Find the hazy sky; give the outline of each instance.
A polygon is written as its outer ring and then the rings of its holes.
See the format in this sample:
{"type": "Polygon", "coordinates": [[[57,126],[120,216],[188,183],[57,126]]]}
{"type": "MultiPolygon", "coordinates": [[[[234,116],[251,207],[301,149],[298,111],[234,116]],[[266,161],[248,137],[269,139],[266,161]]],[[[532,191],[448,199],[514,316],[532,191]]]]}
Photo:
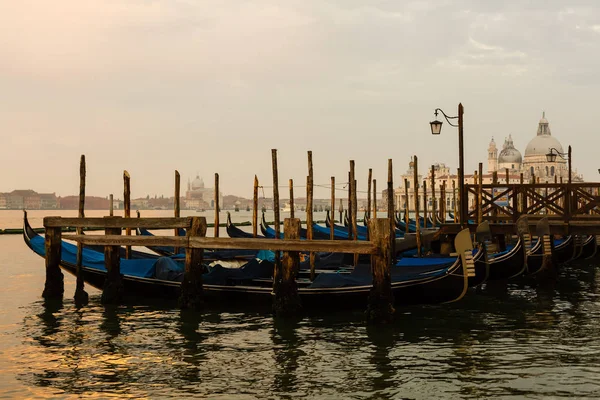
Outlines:
{"type": "MultiPolygon", "coordinates": [[[[21,0],[0,2],[0,129],[2,137],[0,192],[26,188],[63,195],[78,194],[78,158],[85,153],[88,163],[88,195],[122,197],[122,170],[127,169],[132,177],[132,196],[173,194],[173,170],[180,170],[183,185],[198,172],[211,187],[215,171],[220,174],[222,192],[251,197],[254,173],[265,186],[272,186],[271,148],[279,149],[279,176],[282,187],[292,177],[297,185],[305,185],[307,171],[306,150],[313,150],[315,184],[328,184],[331,176],[346,182],[349,160],[355,159],[360,190],[366,190],[367,169],[372,167],[380,189],[384,189],[388,158],[393,158],[396,175],[405,172],[411,155],[418,155],[422,170],[439,161],[457,167],[457,129],[445,125],[439,138],[430,135],[429,123],[437,106],[454,115],[460,101],[465,107],[466,170],[471,173],[482,160],[487,167],[486,150],[492,135],[500,145],[510,133],[521,153],[534,134],[544,109],[553,133],[565,147],[573,145],[573,164],[587,181],[598,181],[598,91],[600,87],[600,1],[508,0],[423,1],[327,0],[180,1],[172,0],[63,0],[58,2],[21,0]]],[[[329,190],[316,190],[316,197],[328,197],[329,190]]],[[[298,197],[305,188],[296,188],[298,197]]]]}

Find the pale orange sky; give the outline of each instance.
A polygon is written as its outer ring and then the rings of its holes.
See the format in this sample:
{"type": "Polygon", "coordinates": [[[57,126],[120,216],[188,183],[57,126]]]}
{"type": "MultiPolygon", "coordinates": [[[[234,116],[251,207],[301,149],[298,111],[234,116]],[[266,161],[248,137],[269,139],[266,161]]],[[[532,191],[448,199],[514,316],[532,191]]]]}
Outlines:
{"type": "MultiPolygon", "coordinates": [[[[303,186],[307,175],[306,150],[313,151],[316,184],[328,184],[331,176],[345,182],[350,158],[356,160],[359,190],[366,190],[367,169],[372,167],[380,189],[384,188],[388,158],[393,158],[396,175],[405,171],[411,155],[418,154],[423,170],[436,161],[457,166],[457,131],[445,125],[441,136],[431,136],[428,123],[436,106],[453,115],[459,101],[465,105],[465,132],[467,173],[486,163],[486,148],[492,136],[501,144],[510,133],[521,153],[534,135],[543,109],[562,147],[573,146],[573,164],[587,181],[598,180],[596,121],[595,106],[600,78],[600,4],[595,1],[502,1],[283,1],[82,1],[66,0],[58,2],[30,1],[0,2],[0,131],[2,135],[0,192],[26,188],[63,195],[77,194],[79,155],[85,154],[88,161],[88,195],[122,197],[122,170],[131,172],[133,197],[173,193],[173,170],[179,169],[184,184],[198,172],[211,187],[215,171],[220,174],[222,192],[250,197],[254,173],[266,187],[272,185],[270,148],[279,148],[280,185],[286,186],[289,178],[303,186]]],[[[316,189],[316,197],[328,197],[328,189],[316,189]]]]}

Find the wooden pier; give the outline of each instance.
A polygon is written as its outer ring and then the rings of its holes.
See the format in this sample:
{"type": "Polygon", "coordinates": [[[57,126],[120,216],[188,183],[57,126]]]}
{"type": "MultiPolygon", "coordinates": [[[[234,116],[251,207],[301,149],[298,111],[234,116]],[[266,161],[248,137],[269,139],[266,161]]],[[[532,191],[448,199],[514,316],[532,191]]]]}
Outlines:
{"type": "MultiPolygon", "coordinates": [[[[550,232],[555,235],[600,235],[600,183],[547,183],[525,184],[495,184],[469,184],[465,185],[469,197],[476,199],[474,203],[475,207],[471,207],[467,215],[470,231],[475,232],[478,216],[484,221],[489,221],[492,232],[500,234],[516,234],[516,221],[523,215],[527,215],[532,231],[533,231],[538,220],[548,217],[550,226],[550,232]]],[[[459,224],[441,224],[441,230],[445,233],[457,233],[461,230],[459,224]]]]}

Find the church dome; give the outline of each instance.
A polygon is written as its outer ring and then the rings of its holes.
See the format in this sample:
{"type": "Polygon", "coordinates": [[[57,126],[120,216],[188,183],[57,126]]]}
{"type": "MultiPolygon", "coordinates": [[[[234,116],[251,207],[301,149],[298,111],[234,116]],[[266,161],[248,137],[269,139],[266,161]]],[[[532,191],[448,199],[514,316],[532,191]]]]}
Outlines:
{"type": "Polygon", "coordinates": [[[520,164],[522,161],[522,156],[520,152],[515,148],[513,143],[512,136],[508,136],[510,137],[505,141],[503,148],[498,157],[498,163],[501,164],[507,163],[514,164],[520,164]]]}
{"type": "Polygon", "coordinates": [[[539,122],[537,134],[528,144],[525,151],[525,157],[545,156],[549,152],[551,148],[555,148],[558,152],[562,153],[564,152],[562,146],[558,140],[551,135],[551,133],[548,121],[545,117],[545,112],[539,122]]]}
{"type": "Polygon", "coordinates": [[[545,155],[550,152],[550,148],[555,148],[558,152],[562,153],[564,152],[562,146],[559,141],[555,138],[551,136],[547,135],[540,135],[532,139],[527,146],[525,152],[525,157],[532,156],[540,156],[545,155]]]}
{"type": "Polygon", "coordinates": [[[204,183],[202,179],[197,175],[195,179],[192,181],[191,186],[192,190],[200,189],[204,188],[204,183]]]}

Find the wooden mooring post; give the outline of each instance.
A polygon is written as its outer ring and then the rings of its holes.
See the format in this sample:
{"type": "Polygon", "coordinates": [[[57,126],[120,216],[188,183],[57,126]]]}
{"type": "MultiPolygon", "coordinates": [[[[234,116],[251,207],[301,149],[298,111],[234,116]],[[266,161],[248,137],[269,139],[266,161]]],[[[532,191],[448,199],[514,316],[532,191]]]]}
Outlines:
{"type": "MultiPolygon", "coordinates": [[[[313,168],[312,151],[307,151],[308,163],[307,190],[307,214],[306,218],[307,230],[307,240],[313,240],[313,211],[314,207],[313,200],[313,185],[314,181],[313,172],[313,168]]],[[[311,282],[315,277],[315,253],[310,251],[309,256],[310,276],[311,282]]]]}
{"type": "Polygon", "coordinates": [[[434,228],[436,227],[437,223],[437,211],[436,202],[435,181],[435,167],[433,164],[431,167],[431,184],[432,206],[432,224],[434,228]]]}
{"type": "Polygon", "coordinates": [[[258,187],[259,185],[257,176],[255,175],[254,179],[253,192],[253,215],[252,219],[253,237],[257,238],[258,213],[258,187]]]}
{"type": "MultiPolygon", "coordinates": [[[[348,175],[348,193],[347,212],[345,216],[346,217],[350,218],[352,214],[352,193],[353,179],[350,171],[349,170],[348,175]]],[[[347,222],[349,222],[347,228],[348,232],[349,240],[353,240],[354,239],[353,232],[354,234],[352,225],[350,221],[347,222]]],[[[344,220],[340,220],[340,224],[344,224],[345,222],[344,220]]]]}
{"type": "MultiPolygon", "coordinates": [[[[351,212],[349,216],[350,218],[350,224],[352,232],[352,236],[353,240],[358,241],[357,216],[357,191],[355,175],[355,164],[354,160],[350,160],[350,176],[351,198],[351,212]]],[[[358,263],[358,254],[354,254],[353,263],[356,266],[358,263]]]]}
{"type": "Polygon", "coordinates": [[[446,223],[446,182],[445,179],[442,183],[440,190],[440,223],[442,224],[446,223]]]}
{"type": "Polygon", "coordinates": [[[62,299],[64,292],[64,275],[60,269],[62,241],[62,236],[61,227],[46,227],[46,221],[49,217],[44,217],[45,235],[45,261],[46,275],[44,289],[42,295],[43,298],[48,299],[62,299]]]}
{"type": "Polygon", "coordinates": [[[391,321],[395,312],[394,305],[394,298],[391,286],[391,275],[392,253],[390,232],[391,218],[379,219],[374,219],[369,220],[369,234],[372,242],[378,247],[379,251],[375,255],[371,255],[371,268],[373,276],[373,286],[369,294],[367,310],[366,312],[367,320],[374,323],[383,323],[391,321]]]}
{"type": "Polygon", "coordinates": [[[428,226],[428,206],[427,185],[427,181],[428,180],[424,179],[422,184],[423,190],[423,208],[424,222],[424,226],[422,227],[427,228],[428,226]]]}
{"type": "Polygon", "coordinates": [[[330,239],[333,240],[335,239],[334,229],[335,213],[335,177],[331,176],[331,201],[330,205],[331,211],[330,216],[331,214],[330,235],[330,239]]]}
{"type": "Polygon", "coordinates": [[[483,164],[479,162],[478,169],[478,178],[477,201],[477,224],[481,224],[483,220],[482,208],[483,198],[483,164]]]}
{"type": "MultiPolygon", "coordinates": [[[[299,267],[300,253],[297,251],[284,251],[281,268],[281,273],[278,279],[273,281],[274,300],[273,305],[273,309],[276,315],[282,317],[295,316],[302,308],[296,281],[296,278],[299,267]]],[[[295,218],[286,218],[284,221],[284,239],[300,239],[300,220],[295,218]]]]}
{"type": "Polygon", "coordinates": [[[395,261],[395,212],[394,201],[393,178],[393,168],[392,159],[388,159],[388,169],[387,192],[388,220],[389,244],[390,260],[395,261]]]}
{"type": "MultiPolygon", "coordinates": [[[[280,240],[280,209],[279,198],[278,175],[277,150],[272,148],[272,163],[273,185],[273,198],[274,220],[275,238],[280,240]]],[[[276,251],[274,255],[274,270],[273,277],[275,283],[280,278],[281,272],[281,267],[280,252],[276,251]]]]}
{"type": "MultiPolygon", "coordinates": [[[[125,170],[123,174],[124,186],[124,218],[130,218],[130,214],[131,210],[130,205],[131,205],[130,192],[130,174],[125,170]]],[[[125,254],[126,259],[131,259],[131,246],[128,245],[124,248],[126,249],[125,254]]],[[[126,235],[131,237],[131,229],[126,227],[126,235]]]]}
{"type": "MultiPolygon", "coordinates": [[[[102,293],[101,300],[102,304],[118,304],[121,302],[123,295],[123,285],[120,270],[120,245],[106,245],[104,249],[105,267],[107,271],[102,293]]],[[[122,235],[122,228],[118,228],[105,228],[105,235],[122,235]]],[[[103,217],[106,219],[116,219],[120,221],[121,217],[109,217],[103,217]]]]}
{"type": "Polygon", "coordinates": [[[373,169],[369,168],[368,173],[368,181],[367,200],[367,204],[366,213],[367,217],[371,217],[371,198],[372,178],[372,170],[373,169]]]}
{"type": "Polygon", "coordinates": [[[406,178],[404,179],[405,197],[405,210],[404,218],[406,227],[406,232],[409,232],[409,219],[410,203],[409,198],[408,179],[406,178]]]}
{"type": "MultiPolygon", "coordinates": [[[[76,288],[74,296],[74,301],[77,306],[81,306],[87,304],[89,299],[88,293],[84,289],[84,281],[82,271],[83,244],[78,242],[77,246],[76,269],[76,288]]],[[[80,183],[79,198],[78,217],[84,219],[86,176],[86,166],[85,155],[81,155],[80,162],[80,183]]],[[[83,228],[77,226],[76,231],[78,235],[83,234],[83,228]]]]}
{"type": "Polygon", "coordinates": [[[377,218],[377,203],[376,196],[377,192],[376,185],[376,179],[373,179],[373,218],[377,218]]]}
{"type": "Polygon", "coordinates": [[[109,197],[109,203],[110,201],[109,208],[109,216],[113,216],[114,212],[114,207],[113,194],[110,194],[109,197]]]}
{"type": "Polygon", "coordinates": [[[414,204],[416,227],[416,233],[415,231],[417,246],[417,253],[418,257],[421,257],[421,235],[419,211],[419,196],[418,187],[419,189],[418,180],[418,159],[416,155],[413,158],[413,171],[414,177],[413,175],[414,187],[414,204]]]}
{"type": "Polygon", "coordinates": [[[289,192],[290,202],[289,200],[290,208],[290,218],[294,218],[295,213],[294,206],[294,188],[293,179],[289,179],[289,192]]]}
{"type": "Polygon", "coordinates": [[[456,193],[456,180],[452,180],[452,185],[453,201],[452,199],[453,205],[453,216],[454,214],[453,222],[456,223],[457,223],[457,212],[456,193]]]}
{"type": "MultiPolygon", "coordinates": [[[[180,176],[179,172],[175,169],[175,177],[174,200],[174,218],[180,218],[180,176]]],[[[179,229],[175,227],[174,232],[175,237],[179,236],[179,229]]],[[[174,249],[174,254],[179,254],[180,249],[176,247],[174,249]]]]}
{"type": "Polygon", "coordinates": [[[215,172],[215,177],[214,200],[214,237],[219,237],[220,226],[219,211],[220,213],[219,194],[219,174],[215,172]]]}
{"type": "MultiPolygon", "coordinates": [[[[203,268],[202,264],[203,258],[203,249],[199,248],[193,248],[187,247],[186,251],[184,275],[181,288],[181,293],[179,299],[179,307],[183,309],[200,309],[203,305],[203,285],[202,278],[203,268]]],[[[187,238],[200,237],[205,237],[207,229],[206,217],[192,217],[190,228],[187,231],[187,238]]]]}

